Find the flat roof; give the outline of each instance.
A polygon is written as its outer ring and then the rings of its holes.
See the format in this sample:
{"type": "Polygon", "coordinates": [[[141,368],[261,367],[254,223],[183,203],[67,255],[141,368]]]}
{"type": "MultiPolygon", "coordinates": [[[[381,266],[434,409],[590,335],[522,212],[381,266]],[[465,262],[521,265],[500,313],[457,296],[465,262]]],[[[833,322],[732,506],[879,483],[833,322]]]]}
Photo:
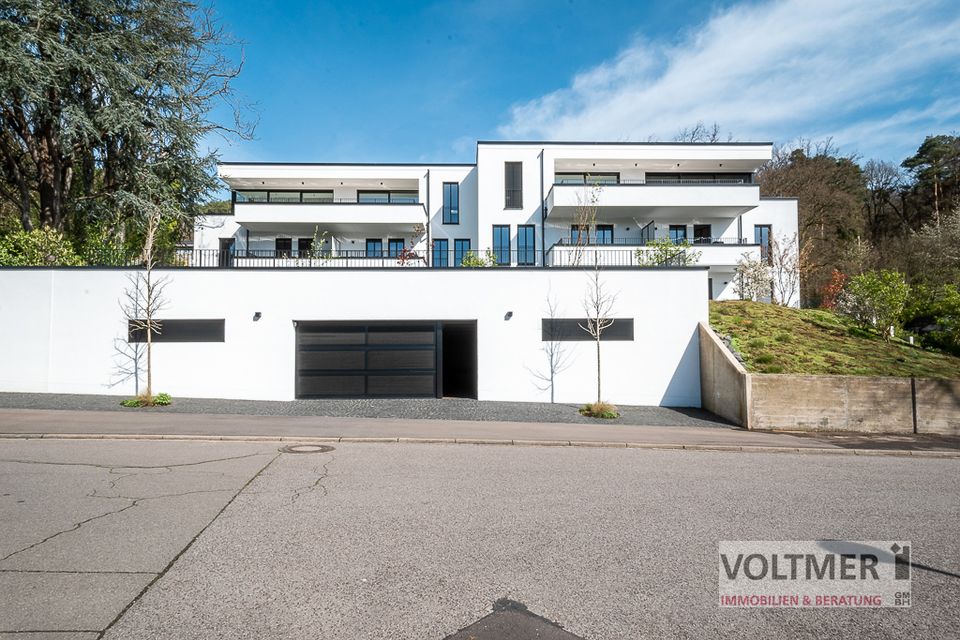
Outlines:
{"type": "Polygon", "coordinates": [[[270,162],[272,161],[261,162],[221,161],[217,163],[220,166],[331,166],[335,167],[340,166],[362,166],[377,167],[381,166],[400,167],[471,167],[476,166],[476,163],[407,163],[385,162],[270,162]]]}
{"type": "Polygon", "coordinates": [[[554,145],[575,146],[772,146],[773,142],[742,142],[738,141],[724,142],[670,142],[658,141],[654,142],[604,141],[542,141],[482,140],[477,142],[477,145],[521,145],[544,146],[554,145]]]}

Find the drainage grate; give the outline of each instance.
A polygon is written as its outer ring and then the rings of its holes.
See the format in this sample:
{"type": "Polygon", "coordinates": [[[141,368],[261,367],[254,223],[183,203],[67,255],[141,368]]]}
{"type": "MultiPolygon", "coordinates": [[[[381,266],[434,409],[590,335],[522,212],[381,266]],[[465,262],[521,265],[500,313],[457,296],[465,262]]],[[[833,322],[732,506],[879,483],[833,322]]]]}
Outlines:
{"type": "Polygon", "coordinates": [[[326,453],[334,450],[333,446],[326,445],[304,444],[299,444],[295,445],[289,445],[279,448],[280,453],[302,454],[317,453],[326,453]]]}

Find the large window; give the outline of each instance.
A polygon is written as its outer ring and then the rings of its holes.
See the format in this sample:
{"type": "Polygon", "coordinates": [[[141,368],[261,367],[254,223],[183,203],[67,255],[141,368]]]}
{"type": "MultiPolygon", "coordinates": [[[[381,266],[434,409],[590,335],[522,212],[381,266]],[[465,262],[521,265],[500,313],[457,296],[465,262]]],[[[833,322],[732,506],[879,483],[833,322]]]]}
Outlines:
{"type": "Polygon", "coordinates": [[[414,204],[418,203],[418,191],[357,191],[357,202],[364,204],[414,204]]]}
{"type": "Polygon", "coordinates": [[[713,241],[712,234],[712,225],[708,224],[694,224],[694,243],[699,244],[708,244],[713,241]]]}
{"type": "Polygon", "coordinates": [[[687,225],[669,225],[669,239],[675,244],[683,244],[687,239],[687,225]]]}
{"type": "Polygon", "coordinates": [[[646,184],[687,184],[691,185],[704,184],[731,184],[736,185],[752,183],[752,173],[708,173],[704,172],[666,173],[646,172],[645,177],[646,184]]]}
{"type": "Polygon", "coordinates": [[[465,258],[470,254],[471,244],[470,239],[454,239],[454,266],[462,266],[464,258],[465,258]]]}
{"type": "Polygon", "coordinates": [[[609,245],[613,244],[613,235],[614,229],[613,225],[597,224],[595,232],[596,240],[596,244],[601,245],[609,245]]]}
{"type": "Polygon", "coordinates": [[[510,258],[510,225],[493,225],[493,251],[497,265],[509,265],[511,261],[510,258]]]}
{"type": "Polygon", "coordinates": [[[286,204],[297,204],[301,203],[316,204],[333,203],[333,191],[233,191],[234,202],[239,203],[263,203],[286,204]]]}
{"type": "Polygon", "coordinates": [[[560,185],[610,185],[619,183],[619,173],[601,173],[597,174],[583,173],[561,172],[563,173],[556,173],[554,183],[560,185]]]}
{"type": "Polygon", "coordinates": [[[449,243],[447,239],[435,239],[433,242],[433,258],[432,262],[434,267],[449,267],[449,243]]]}
{"type": "Polygon", "coordinates": [[[383,247],[381,239],[366,239],[366,257],[383,257],[383,247]]]}
{"type": "Polygon", "coordinates": [[[290,257],[292,248],[292,238],[275,238],[275,257],[290,257]]]}
{"type": "Polygon", "coordinates": [[[535,225],[519,225],[517,236],[517,263],[520,265],[534,265],[536,261],[535,238],[535,225]]]}
{"type": "Polygon", "coordinates": [[[759,244],[761,249],[761,258],[765,260],[770,260],[770,246],[772,235],[772,225],[755,225],[754,228],[755,244],[759,244]]]}
{"type": "Polygon", "coordinates": [[[443,224],[459,224],[459,183],[453,182],[445,182],[443,185],[443,209],[442,220],[443,224]]]}
{"type": "Polygon", "coordinates": [[[405,243],[403,239],[388,239],[388,256],[396,258],[400,256],[404,249],[405,243]]]}
{"type": "Polygon", "coordinates": [[[522,194],[522,162],[505,162],[505,209],[520,209],[523,207],[522,194]]]}

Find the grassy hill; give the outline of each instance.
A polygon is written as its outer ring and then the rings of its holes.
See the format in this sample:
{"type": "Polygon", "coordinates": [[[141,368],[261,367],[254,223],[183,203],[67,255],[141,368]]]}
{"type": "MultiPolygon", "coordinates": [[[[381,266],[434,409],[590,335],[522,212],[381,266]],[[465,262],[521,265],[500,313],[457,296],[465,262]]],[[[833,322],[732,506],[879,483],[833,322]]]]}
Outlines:
{"type": "Polygon", "coordinates": [[[865,331],[848,319],[825,310],[805,309],[800,310],[760,303],[736,301],[710,302],[710,324],[720,336],[731,336],[733,347],[742,355],[747,369],[753,372],[772,373],[856,375],[950,378],[960,379],[960,358],[924,350],[897,339],[886,342],[873,332],[865,331]]]}

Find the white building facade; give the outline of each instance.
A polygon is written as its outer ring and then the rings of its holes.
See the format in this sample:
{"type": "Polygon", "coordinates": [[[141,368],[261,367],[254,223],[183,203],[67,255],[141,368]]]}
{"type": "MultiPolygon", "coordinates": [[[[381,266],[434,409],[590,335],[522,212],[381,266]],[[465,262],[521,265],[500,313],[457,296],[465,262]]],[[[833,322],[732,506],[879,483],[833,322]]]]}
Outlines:
{"type": "MultiPolygon", "coordinates": [[[[721,300],[737,298],[733,271],[741,259],[764,259],[773,240],[786,247],[797,240],[797,200],[761,198],[753,175],[773,153],[771,143],[667,144],[516,142],[478,142],[475,165],[272,164],[227,163],[220,166],[220,176],[232,190],[232,216],[211,216],[197,226],[192,263],[205,265],[262,266],[345,266],[460,267],[474,259],[498,266],[637,266],[652,245],[668,242],[681,247],[688,243],[696,264],[708,267],[708,298],[721,300]]],[[[789,303],[799,306],[799,293],[789,303]]]]}
{"type": "MultiPolygon", "coordinates": [[[[797,201],[761,199],[753,175],[772,153],[770,144],[622,144],[479,142],[475,164],[304,164],[224,163],[218,171],[232,193],[232,213],[198,220],[192,249],[182,251],[155,271],[167,282],[160,334],[153,345],[155,389],[178,396],[265,399],[452,396],[486,400],[582,403],[596,399],[596,344],[582,327],[589,325],[585,304],[598,283],[613,300],[608,316],[614,323],[601,336],[603,399],[625,405],[700,406],[698,323],[708,321],[708,300],[734,298],[734,267],[742,257],[763,258],[770,238],[789,238],[797,229],[797,201]],[[643,257],[654,248],[697,252],[694,265],[667,260],[653,266],[643,257]]],[[[0,391],[129,394],[142,390],[142,338],[116,304],[140,272],[126,267],[0,268],[0,391]]]]}

